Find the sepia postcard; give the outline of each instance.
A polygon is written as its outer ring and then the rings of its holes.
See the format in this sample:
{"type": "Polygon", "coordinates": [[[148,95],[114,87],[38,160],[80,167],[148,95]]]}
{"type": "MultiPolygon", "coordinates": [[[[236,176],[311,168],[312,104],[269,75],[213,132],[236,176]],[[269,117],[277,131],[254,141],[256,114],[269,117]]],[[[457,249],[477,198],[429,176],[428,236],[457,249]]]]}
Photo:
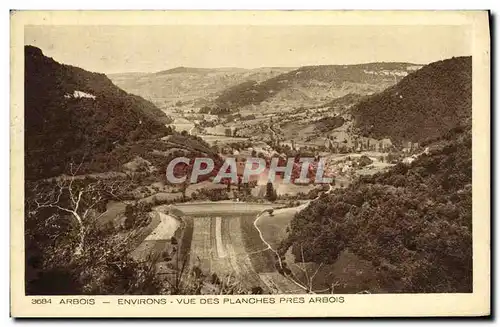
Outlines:
{"type": "Polygon", "coordinates": [[[11,313],[13,317],[307,317],[490,316],[490,46],[488,11],[11,11],[11,313]]]}

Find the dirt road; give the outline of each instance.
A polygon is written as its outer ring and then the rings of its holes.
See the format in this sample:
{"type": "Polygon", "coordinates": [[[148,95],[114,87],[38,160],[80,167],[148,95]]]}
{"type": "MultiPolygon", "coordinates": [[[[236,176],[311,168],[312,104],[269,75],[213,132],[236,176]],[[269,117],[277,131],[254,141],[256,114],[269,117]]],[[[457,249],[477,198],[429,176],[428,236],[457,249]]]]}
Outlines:
{"type": "Polygon", "coordinates": [[[226,201],[222,201],[212,202],[208,201],[204,202],[192,202],[175,204],[170,206],[183,212],[184,214],[194,216],[202,216],[205,214],[211,215],[220,213],[221,214],[244,214],[246,213],[255,215],[263,210],[279,207],[279,204],[255,203],[236,202],[228,200],[226,201]]]}

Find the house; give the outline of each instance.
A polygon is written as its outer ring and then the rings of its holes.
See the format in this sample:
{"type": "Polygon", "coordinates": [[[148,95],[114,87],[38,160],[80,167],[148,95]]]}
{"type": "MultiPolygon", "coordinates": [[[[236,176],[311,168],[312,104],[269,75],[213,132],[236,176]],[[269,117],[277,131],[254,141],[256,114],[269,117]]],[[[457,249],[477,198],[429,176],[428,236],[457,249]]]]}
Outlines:
{"type": "Polygon", "coordinates": [[[385,138],[381,140],[380,141],[381,150],[383,151],[386,151],[390,149],[393,145],[390,139],[386,138],[385,138]]]}
{"type": "Polygon", "coordinates": [[[417,159],[418,156],[417,155],[413,155],[409,157],[405,157],[402,161],[403,164],[407,164],[408,166],[410,164],[417,159]]]}
{"type": "Polygon", "coordinates": [[[415,151],[419,148],[419,143],[415,142],[413,142],[409,141],[409,142],[404,143],[403,152],[407,153],[411,153],[415,151]]]}
{"type": "Polygon", "coordinates": [[[237,129],[234,127],[226,127],[224,131],[224,135],[230,137],[236,136],[237,129]]]}

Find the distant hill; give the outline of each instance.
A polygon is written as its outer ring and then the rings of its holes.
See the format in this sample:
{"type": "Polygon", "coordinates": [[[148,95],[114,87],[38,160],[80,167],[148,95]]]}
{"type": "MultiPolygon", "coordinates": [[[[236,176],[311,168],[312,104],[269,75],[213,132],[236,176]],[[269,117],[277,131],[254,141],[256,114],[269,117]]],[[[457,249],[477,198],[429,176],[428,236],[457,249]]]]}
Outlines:
{"type": "Polygon", "coordinates": [[[31,179],[54,176],[65,172],[70,163],[91,162],[111,151],[115,146],[142,139],[162,137],[172,131],[164,125],[170,119],[151,103],[138,96],[129,94],[116,86],[103,74],[89,72],[77,67],[61,64],[51,58],[44,56],[40,49],[32,46],[25,46],[25,150],[26,178],[31,179]]]}
{"type": "Polygon", "coordinates": [[[154,73],[148,73],[136,74],[132,73],[114,74],[110,74],[109,77],[114,83],[128,92],[139,95],[154,102],[158,107],[167,109],[178,106],[181,104],[188,106],[202,106],[210,103],[210,101],[217,97],[218,93],[227,88],[249,80],[262,81],[294,69],[295,68],[258,68],[254,69],[232,68],[204,68],[179,67],[154,73]]]}
{"type": "Polygon", "coordinates": [[[175,74],[182,73],[187,73],[202,74],[211,72],[215,71],[214,69],[204,68],[181,67],[180,67],[177,67],[172,69],[160,71],[154,74],[157,75],[175,74]]]}
{"type": "Polygon", "coordinates": [[[249,80],[224,90],[214,101],[218,108],[231,112],[250,105],[261,105],[264,101],[269,102],[284,103],[290,100],[290,94],[301,94],[300,98],[288,102],[288,106],[315,105],[352,93],[368,94],[380,91],[394,84],[404,76],[420,66],[409,63],[370,63],[355,65],[335,65],[305,66],[276,76],[261,82],[249,80]]]}
{"type": "Polygon", "coordinates": [[[351,109],[355,124],[362,134],[376,138],[389,138],[394,141],[420,141],[430,138],[436,137],[457,126],[470,124],[472,109],[472,75],[471,57],[458,57],[451,59],[435,62],[426,66],[402,79],[399,83],[382,92],[366,98],[351,109]]]}

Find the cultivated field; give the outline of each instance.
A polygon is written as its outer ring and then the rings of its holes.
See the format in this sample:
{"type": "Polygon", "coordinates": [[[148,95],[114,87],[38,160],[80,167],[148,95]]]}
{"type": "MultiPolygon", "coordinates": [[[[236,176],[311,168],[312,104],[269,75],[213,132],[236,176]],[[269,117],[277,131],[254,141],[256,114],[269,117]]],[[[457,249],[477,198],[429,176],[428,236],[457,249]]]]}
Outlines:
{"type": "Polygon", "coordinates": [[[242,286],[249,289],[253,287],[259,286],[265,289],[265,284],[263,284],[258,275],[252,267],[252,263],[243,244],[241,230],[239,227],[239,221],[240,217],[197,217],[193,218],[194,228],[190,254],[190,263],[192,267],[197,266],[205,273],[216,273],[219,277],[236,276],[243,284],[242,286]]]}
{"type": "MultiPolygon", "coordinates": [[[[203,273],[215,273],[221,278],[232,276],[239,280],[244,288],[249,289],[260,286],[266,293],[298,293],[303,292],[295,284],[277,272],[276,265],[277,257],[273,250],[263,242],[254,224],[257,214],[261,211],[272,207],[272,205],[224,202],[220,203],[181,204],[174,206],[191,217],[193,224],[192,236],[189,256],[190,268],[199,267],[203,273]]],[[[182,242],[186,241],[183,236],[182,242]]]]}
{"type": "MultiPolygon", "coordinates": [[[[276,250],[280,241],[285,235],[286,227],[294,214],[308,203],[293,208],[275,209],[276,205],[225,201],[219,202],[197,202],[158,206],[153,209],[151,223],[140,229],[138,239],[143,239],[131,255],[141,261],[154,257],[158,258],[158,267],[162,273],[172,274],[176,265],[181,265],[186,260],[189,271],[198,266],[205,275],[215,274],[220,278],[235,278],[241,283],[241,287],[249,290],[259,286],[265,293],[290,294],[304,293],[304,289],[298,286],[296,282],[278,273],[279,263],[276,250]],[[177,250],[173,252],[172,236],[178,241],[177,250]],[[274,207],[273,216],[263,211],[274,207]],[[162,257],[164,253],[168,253],[169,259],[162,257]]],[[[293,262],[293,258],[288,255],[287,262],[291,264],[293,273],[300,281],[302,277],[293,262]]]]}

